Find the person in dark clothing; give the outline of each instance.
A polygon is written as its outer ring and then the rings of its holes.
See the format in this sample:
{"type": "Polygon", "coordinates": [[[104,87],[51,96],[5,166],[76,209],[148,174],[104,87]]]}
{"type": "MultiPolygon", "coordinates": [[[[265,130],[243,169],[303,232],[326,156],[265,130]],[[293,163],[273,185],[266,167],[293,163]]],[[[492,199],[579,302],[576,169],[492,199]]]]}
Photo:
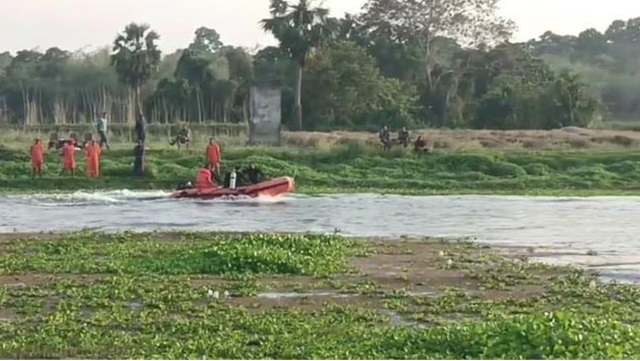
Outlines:
{"type": "Polygon", "coordinates": [[[181,145],[186,145],[187,148],[189,148],[189,144],[191,140],[190,137],[190,131],[189,129],[185,124],[176,136],[170,143],[171,146],[176,145],[177,145],[179,149],[181,145]]]}
{"type": "Polygon", "coordinates": [[[418,136],[414,144],[414,152],[417,154],[423,154],[427,153],[429,149],[428,150],[427,144],[423,139],[421,136],[418,136]]]}
{"type": "Polygon", "coordinates": [[[250,164],[248,168],[247,168],[243,171],[243,175],[246,180],[249,184],[256,184],[261,182],[263,177],[261,170],[257,168],[254,164],[250,164]]]}
{"type": "Polygon", "coordinates": [[[109,150],[110,148],[107,137],[107,132],[108,134],[107,127],[107,113],[103,112],[101,117],[98,119],[96,128],[97,128],[98,133],[99,137],[99,143],[101,149],[104,145],[109,150]]]}
{"type": "Polygon", "coordinates": [[[410,140],[409,132],[408,131],[406,127],[403,127],[401,131],[398,134],[398,139],[400,144],[405,148],[407,148],[409,144],[410,140]]]}
{"type": "Polygon", "coordinates": [[[145,126],[146,120],[142,111],[140,111],[136,119],[135,127],[136,137],[136,141],[141,141],[144,143],[146,135],[145,132],[145,126]]]}
{"type": "Polygon", "coordinates": [[[392,148],[391,147],[390,133],[387,124],[383,125],[379,133],[379,138],[383,146],[384,151],[388,151],[392,148]]]}
{"type": "Polygon", "coordinates": [[[145,151],[144,144],[142,141],[138,141],[135,146],[134,149],[134,166],[133,171],[134,175],[139,176],[145,175],[144,174],[144,157],[145,151]]]}
{"type": "Polygon", "coordinates": [[[57,140],[50,140],[48,144],[48,150],[52,150],[53,149],[57,151],[57,150],[61,150],[63,148],[67,141],[66,139],[61,139],[57,140]]]}

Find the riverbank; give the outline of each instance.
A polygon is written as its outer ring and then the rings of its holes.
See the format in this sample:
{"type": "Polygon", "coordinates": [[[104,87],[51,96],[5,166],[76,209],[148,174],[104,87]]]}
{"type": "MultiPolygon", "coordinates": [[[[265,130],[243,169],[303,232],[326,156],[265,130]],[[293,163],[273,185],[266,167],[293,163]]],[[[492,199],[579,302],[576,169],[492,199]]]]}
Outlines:
{"type": "MultiPolygon", "coordinates": [[[[555,149],[594,150],[621,150],[640,147],[640,132],[630,130],[592,129],[573,127],[567,127],[562,129],[546,130],[486,130],[464,129],[411,129],[410,133],[412,140],[419,136],[432,142],[435,149],[451,151],[466,150],[551,150],[555,149]]],[[[379,147],[380,143],[377,132],[338,131],[326,132],[295,131],[296,132],[283,131],[282,136],[283,145],[302,148],[328,149],[348,144],[379,147]]],[[[69,125],[51,124],[24,126],[12,126],[0,125],[0,144],[14,148],[19,148],[32,142],[34,138],[49,139],[50,135],[57,131],[59,137],[65,137],[72,132],[81,137],[85,133],[95,132],[95,123],[69,125]]],[[[224,147],[237,147],[245,145],[248,139],[248,126],[244,124],[223,123],[191,124],[193,147],[204,148],[212,135],[224,147]]],[[[163,124],[151,123],[146,126],[146,143],[153,149],[166,148],[168,143],[181,128],[181,124],[163,124]]],[[[109,129],[109,142],[117,149],[130,149],[135,135],[133,125],[111,123],[109,129]]],[[[397,128],[391,131],[393,138],[397,136],[397,128]]]]}
{"type": "Polygon", "coordinates": [[[349,239],[340,236],[252,234],[168,233],[105,235],[85,232],[59,235],[0,236],[0,278],[0,327],[7,343],[0,351],[1,358],[177,358],[314,359],[507,358],[596,358],[604,359],[640,357],[638,287],[600,283],[596,277],[579,270],[528,262],[535,250],[523,249],[502,253],[464,240],[449,242],[439,239],[385,241],[349,239]]]}
{"type": "MultiPolygon", "coordinates": [[[[531,152],[521,151],[493,151],[459,152],[439,151],[423,156],[417,156],[403,149],[397,149],[387,154],[375,148],[357,145],[348,145],[325,150],[320,149],[255,147],[226,148],[223,153],[223,170],[255,164],[269,177],[288,175],[296,177],[297,192],[310,194],[329,193],[385,193],[418,195],[451,194],[576,195],[640,195],[640,153],[630,150],[604,151],[564,151],[558,150],[531,152]]],[[[150,150],[147,157],[147,175],[137,178],[132,176],[132,156],[129,150],[105,151],[102,161],[103,176],[96,180],[88,179],[82,174],[75,178],[59,176],[60,158],[57,154],[48,154],[44,179],[31,179],[29,159],[26,151],[2,148],[0,152],[0,189],[6,191],[48,191],[55,190],[172,189],[181,181],[194,179],[197,168],[203,164],[203,152],[171,149],[150,150]]],[[[78,151],[78,163],[81,170],[84,166],[84,157],[78,151]]]]}

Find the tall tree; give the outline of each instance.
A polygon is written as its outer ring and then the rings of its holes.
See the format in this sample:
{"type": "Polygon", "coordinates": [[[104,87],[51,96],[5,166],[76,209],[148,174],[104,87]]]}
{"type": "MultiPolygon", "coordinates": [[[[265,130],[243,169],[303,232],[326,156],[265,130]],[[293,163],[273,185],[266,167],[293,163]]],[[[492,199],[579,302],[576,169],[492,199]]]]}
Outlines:
{"type": "Polygon", "coordinates": [[[547,31],[535,39],[533,39],[527,42],[527,46],[532,52],[534,54],[538,56],[545,55],[566,56],[570,55],[576,42],[576,37],[572,35],[559,35],[551,31],[547,31]]]}
{"type": "Polygon", "coordinates": [[[156,32],[151,30],[147,24],[141,24],[131,23],[125,27],[124,32],[118,35],[114,41],[113,50],[111,57],[111,64],[114,66],[120,81],[128,86],[134,91],[135,103],[139,109],[142,109],[140,93],[142,88],[158,70],[159,64],[161,60],[161,52],[158,48],[157,43],[159,36],[156,32]]]}
{"type": "Polygon", "coordinates": [[[7,52],[4,52],[0,53],[0,76],[4,74],[5,69],[10,65],[12,58],[12,57],[11,53],[7,52]]]}
{"type": "Polygon", "coordinates": [[[550,96],[553,100],[545,103],[551,108],[548,114],[553,114],[556,121],[562,125],[576,125],[586,127],[599,116],[599,112],[601,105],[599,101],[593,94],[590,88],[580,80],[579,76],[568,71],[564,71],[559,73],[555,82],[551,85],[550,96]]]}
{"type": "Polygon", "coordinates": [[[292,4],[284,0],[271,0],[270,10],[271,18],[260,21],[264,30],[272,33],[279,42],[282,49],[286,51],[297,66],[296,71],[296,78],[294,112],[295,120],[297,129],[302,129],[302,110],[301,99],[303,70],[308,56],[314,49],[323,45],[330,39],[335,27],[331,26],[328,20],[329,9],[318,7],[313,7],[312,0],[298,0],[298,4],[292,4]]]}
{"type": "MultiPolygon", "coordinates": [[[[369,0],[365,5],[359,20],[365,30],[371,35],[391,43],[420,50],[423,63],[423,75],[426,93],[424,96],[428,102],[435,93],[439,82],[448,72],[441,71],[440,56],[439,51],[447,42],[442,39],[453,39],[463,46],[480,46],[500,43],[509,39],[515,27],[514,23],[497,15],[497,0],[369,0]]],[[[425,105],[431,108],[431,103],[425,105]]]]}
{"type": "Polygon", "coordinates": [[[573,59],[580,60],[585,60],[591,62],[595,62],[606,54],[608,50],[607,40],[604,35],[594,28],[590,28],[581,32],[575,40],[573,59]]]}
{"type": "Polygon", "coordinates": [[[609,46],[609,53],[615,60],[617,67],[616,71],[629,73],[634,75],[640,72],[640,17],[628,19],[626,22],[619,20],[614,21],[605,32],[604,35],[609,46]]]}
{"type": "Polygon", "coordinates": [[[59,78],[62,74],[65,66],[71,57],[71,53],[67,51],[62,50],[56,47],[54,47],[47,50],[39,60],[39,72],[42,77],[49,78],[59,78]]]}
{"type": "Polygon", "coordinates": [[[228,47],[223,48],[223,52],[228,64],[229,74],[229,79],[236,84],[236,87],[234,103],[235,109],[240,109],[239,113],[233,114],[233,117],[244,121],[248,121],[249,113],[250,85],[253,83],[254,75],[253,58],[246,50],[240,47],[228,47]]]}
{"type": "Polygon", "coordinates": [[[339,128],[352,129],[356,128],[377,130],[377,124],[383,122],[394,128],[411,124],[416,98],[416,89],[395,79],[383,77],[376,65],[376,60],[352,42],[339,42],[317,52],[311,57],[305,70],[305,87],[303,91],[303,97],[305,101],[305,109],[310,110],[309,115],[305,118],[307,127],[316,130],[329,130],[339,128]]]}
{"type": "Polygon", "coordinates": [[[195,33],[194,41],[189,45],[189,49],[212,53],[218,52],[224,45],[220,39],[220,35],[215,29],[209,28],[203,26],[197,29],[195,33]]]}

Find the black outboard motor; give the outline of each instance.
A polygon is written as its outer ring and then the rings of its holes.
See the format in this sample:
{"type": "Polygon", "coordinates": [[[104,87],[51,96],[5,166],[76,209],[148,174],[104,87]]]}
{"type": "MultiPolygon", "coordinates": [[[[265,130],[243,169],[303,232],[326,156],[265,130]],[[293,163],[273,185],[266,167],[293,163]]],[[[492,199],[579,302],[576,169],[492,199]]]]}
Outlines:
{"type": "Polygon", "coordinates": [[[193,187],[192,183],[189,181],[181,183],[177,186],[176,190],[179,190],[177,191],[192,189],[193,187]]]}

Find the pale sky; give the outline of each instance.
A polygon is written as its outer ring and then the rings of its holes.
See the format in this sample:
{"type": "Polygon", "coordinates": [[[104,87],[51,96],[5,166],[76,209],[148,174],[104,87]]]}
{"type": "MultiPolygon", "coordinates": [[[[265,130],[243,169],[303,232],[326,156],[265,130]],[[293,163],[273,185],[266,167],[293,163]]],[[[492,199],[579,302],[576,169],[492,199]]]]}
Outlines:
{"type": "MultiPolygon", "coordinates": [[[[186,47],[193,37],[194,30],[200,26],[212,27],[218,31],[225,43],[249,47],[272,44],[274,39],[262,32],[258,24],[259,20],[268,16],[268,0],[0,0],[0,52],[8,50],[12,52],[22,49],[40,48],[42,51],[54,45],[67,50],[92,49],[111,44],[116,34],[132,21],[148,24],[161,35],[160,45],[163,51],[169,52],[186,47]]],[[[501,0],[501,15],[516,21],[519,27],[515,40],[527,40],[538,36],[548,29],[562,34],[576,34],[590,26],[602,31],[614,20],[640,17],[640,0],[501,0]]],[[[358,12],[366,0],[325,0],[323,5],[330,9],[332,15],[339,16],[347,12],[358,12]]]]}

